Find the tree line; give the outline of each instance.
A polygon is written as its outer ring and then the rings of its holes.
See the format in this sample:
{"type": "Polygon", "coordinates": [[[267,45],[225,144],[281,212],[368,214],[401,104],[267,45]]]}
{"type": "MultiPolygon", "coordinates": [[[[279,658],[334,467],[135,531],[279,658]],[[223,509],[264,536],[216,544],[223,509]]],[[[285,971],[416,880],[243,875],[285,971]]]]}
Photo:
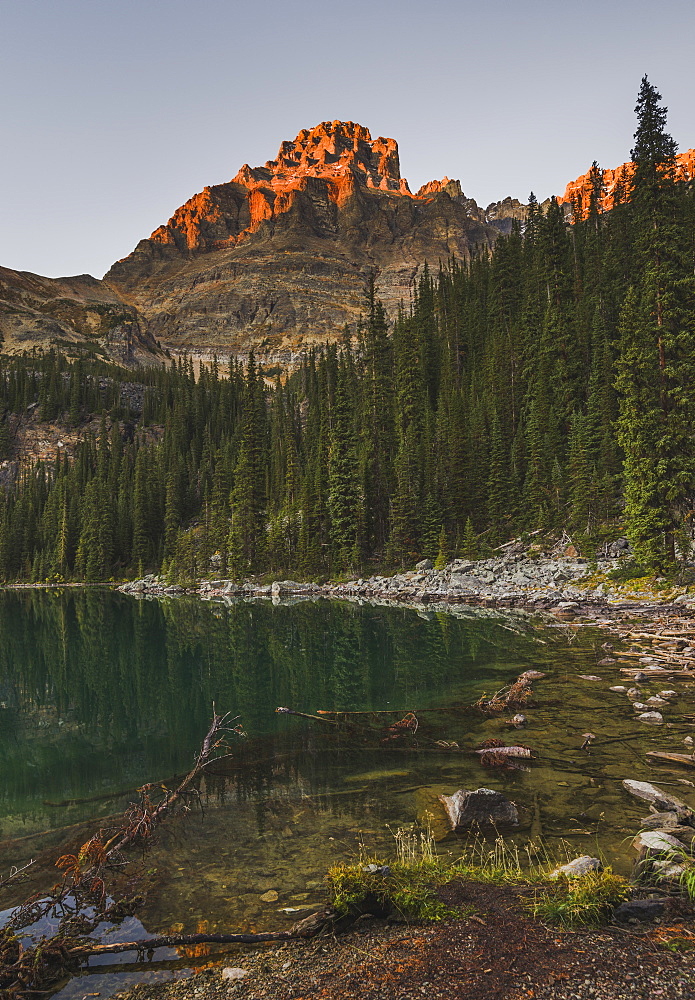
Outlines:
{"type": "Polygon", "coordinates": [[[532,195],[526,220],[488,249],[424,272],[390,329],[372,280],[360,326],[329,346],[307,352],[296,372],[269,385],[252,353],[244,366],[232,358],[226,378],[213,362],[196,376],[190,359],[132,374],[98,361],[69,362],[56,350],[0,362],[0,455],[10,455],[13,421],[32,407],[43,417],[79,427],[92,414],[101,414],[99,432],[86,434],[72,457],[23,467],[18,479],[0,493],[0,574],[1,578],[99,580],[162,569],[180,580],[211,573],[238,577],[267,572],[317,577],[408,565],[425,556],[443,563],[453,555],[476,556],[525,531],[567,529],[587,551],[602,538],[626,529],[640,564],[663,571],[689,549],[695,484],[695,281],[695,196],[692,183],[676,179],[674,142],[665,130],[666,114],[659,94],[645,77],[638,96],[633,171],[612,191],[612,210],[602,212],[603,174],[594,162],[587,197],[573,207],[572,223],[554,199],[544,213],[532,195]]]}

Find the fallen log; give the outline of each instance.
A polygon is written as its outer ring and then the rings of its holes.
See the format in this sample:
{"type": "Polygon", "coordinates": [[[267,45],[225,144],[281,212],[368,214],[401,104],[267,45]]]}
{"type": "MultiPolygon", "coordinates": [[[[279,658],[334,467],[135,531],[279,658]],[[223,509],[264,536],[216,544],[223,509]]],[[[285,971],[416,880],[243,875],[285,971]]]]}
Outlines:
{"type": "Polygon", "coordinates": [[[316,715],[293,710],[286,707],[279,707],[274,711],[278,714],[285,714],[321,722],[328,725],[335,726],[340,726],[341,723],[326,718],[320,715],[316,715]]]}
{"type": "Polygon", "coordinates": [[[662,761],[666,763],[677,763],[692,767],[695,767],[695,759],[692,754],[685,754],[666,752],[652,751],[648,751],[645,756],[658,761],[662,761]]]}
{"type": "Polygon", "coordinates": [[[215,933],[181,934],[166,935],[134,941],[109,944],[79,945],[69,949],[71,955],[82,958],[133,951],[144,952],[153,951],[159,948],[205,944],[224,944],[239,943],[248,944],[290,940],[305,936],[291,930],[272,932],[219,934],[215,933]]]}
{"type": "Polygon", "coordinates": [[[629,675],[643,674],[648,678],[664,678],[690,680],[695,679],[695,671],[676,669],[670,670],[667,668],[651,668],[645,666],[643,667],[624,667],[619,669],[621,673],[629,675]]]}

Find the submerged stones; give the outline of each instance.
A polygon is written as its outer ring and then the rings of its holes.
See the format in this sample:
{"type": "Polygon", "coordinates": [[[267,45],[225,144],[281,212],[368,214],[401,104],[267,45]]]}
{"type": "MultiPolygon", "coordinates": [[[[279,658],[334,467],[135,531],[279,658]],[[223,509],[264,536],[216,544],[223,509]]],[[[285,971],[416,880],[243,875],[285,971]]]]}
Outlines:
{"type": "Polygon", "coordinates": [[[443,805],[450,823],[451,829],[455,831],[468,830],[477,827],[517,826],[519,822],[518,811],[516,805],[499,792],[488,788],[480,788],[474,791],[461,789],[450,796],[440,795],[439,800],[443,805]]]}
{"type": "Polygon", "coordinates": [[[626,791],[634,797],[647,802],[658,810],[665,812],[672,812],[682,821],[692,825],[695,818],[695,813],[686,803],[676,797],[669,794],[648,782],[643,782],[625,778],[622,783],[626,791]]]}
{"type": "Polygon", "coordinates": [[[637,716],[637,720],[643,722],[657,725],[663,723],[663,715],[657,711],[647,711],[637,716]]]}

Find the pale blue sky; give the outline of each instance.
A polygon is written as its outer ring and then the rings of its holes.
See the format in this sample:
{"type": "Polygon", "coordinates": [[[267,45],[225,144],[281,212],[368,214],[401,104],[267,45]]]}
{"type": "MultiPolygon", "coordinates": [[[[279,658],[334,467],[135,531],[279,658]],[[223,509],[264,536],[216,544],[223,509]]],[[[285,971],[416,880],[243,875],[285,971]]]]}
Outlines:
{"type": "Polygon", "coordinates": [[[586,2],[574,6],[548,0],[488,1],[432,0],[428,3],[306,0],[237,3],[225,0],[0,0],[0,85],[2,113],[0,264],[53,276],[86,272],[99,276],[205,185],[228,181],[245,161],[254,166],[274,157],[280,142],[325,119],[354,120],[400,143],[401,169],[413,189],[445,174],[460,179],[465,193],[483,205],[508,195],[525,199],[532,188],[540,199],[559,192],[596,158],[603,166],[616,166],[628,157],[634,130],[634,104],[641,77],[646,72],[669,106],[669,129],[681,148],[695,147],[695,105],[692,78],[695,61],[695,5],[689,0],[586,2]]]}

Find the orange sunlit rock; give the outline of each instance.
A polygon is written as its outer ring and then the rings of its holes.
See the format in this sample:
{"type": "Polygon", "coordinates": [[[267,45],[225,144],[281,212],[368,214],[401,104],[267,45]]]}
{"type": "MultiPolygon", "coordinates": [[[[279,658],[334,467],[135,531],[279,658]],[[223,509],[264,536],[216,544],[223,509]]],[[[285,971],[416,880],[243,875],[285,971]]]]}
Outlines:
{"type": "MultiPolygon", "coordinates": [[[[615,200],[616,190],[622,187],[624,199],[629,194],[630,182],[635,169],[635,164],[629,161],[616,168],[603,170],[603,192],[600,202],[600,210],[605,212],[612,208],[615,200]]],[[[582,217],[586,217],[589,211],[591,195],[591,172],[587,172],[568,184],[563,195],[557,200],[568,205],[576,205],[582,217]]],[[[695,149],[690,149],[676,157],[676,176],[678,180],[692,180],[695,175],[695,149]]]]}

